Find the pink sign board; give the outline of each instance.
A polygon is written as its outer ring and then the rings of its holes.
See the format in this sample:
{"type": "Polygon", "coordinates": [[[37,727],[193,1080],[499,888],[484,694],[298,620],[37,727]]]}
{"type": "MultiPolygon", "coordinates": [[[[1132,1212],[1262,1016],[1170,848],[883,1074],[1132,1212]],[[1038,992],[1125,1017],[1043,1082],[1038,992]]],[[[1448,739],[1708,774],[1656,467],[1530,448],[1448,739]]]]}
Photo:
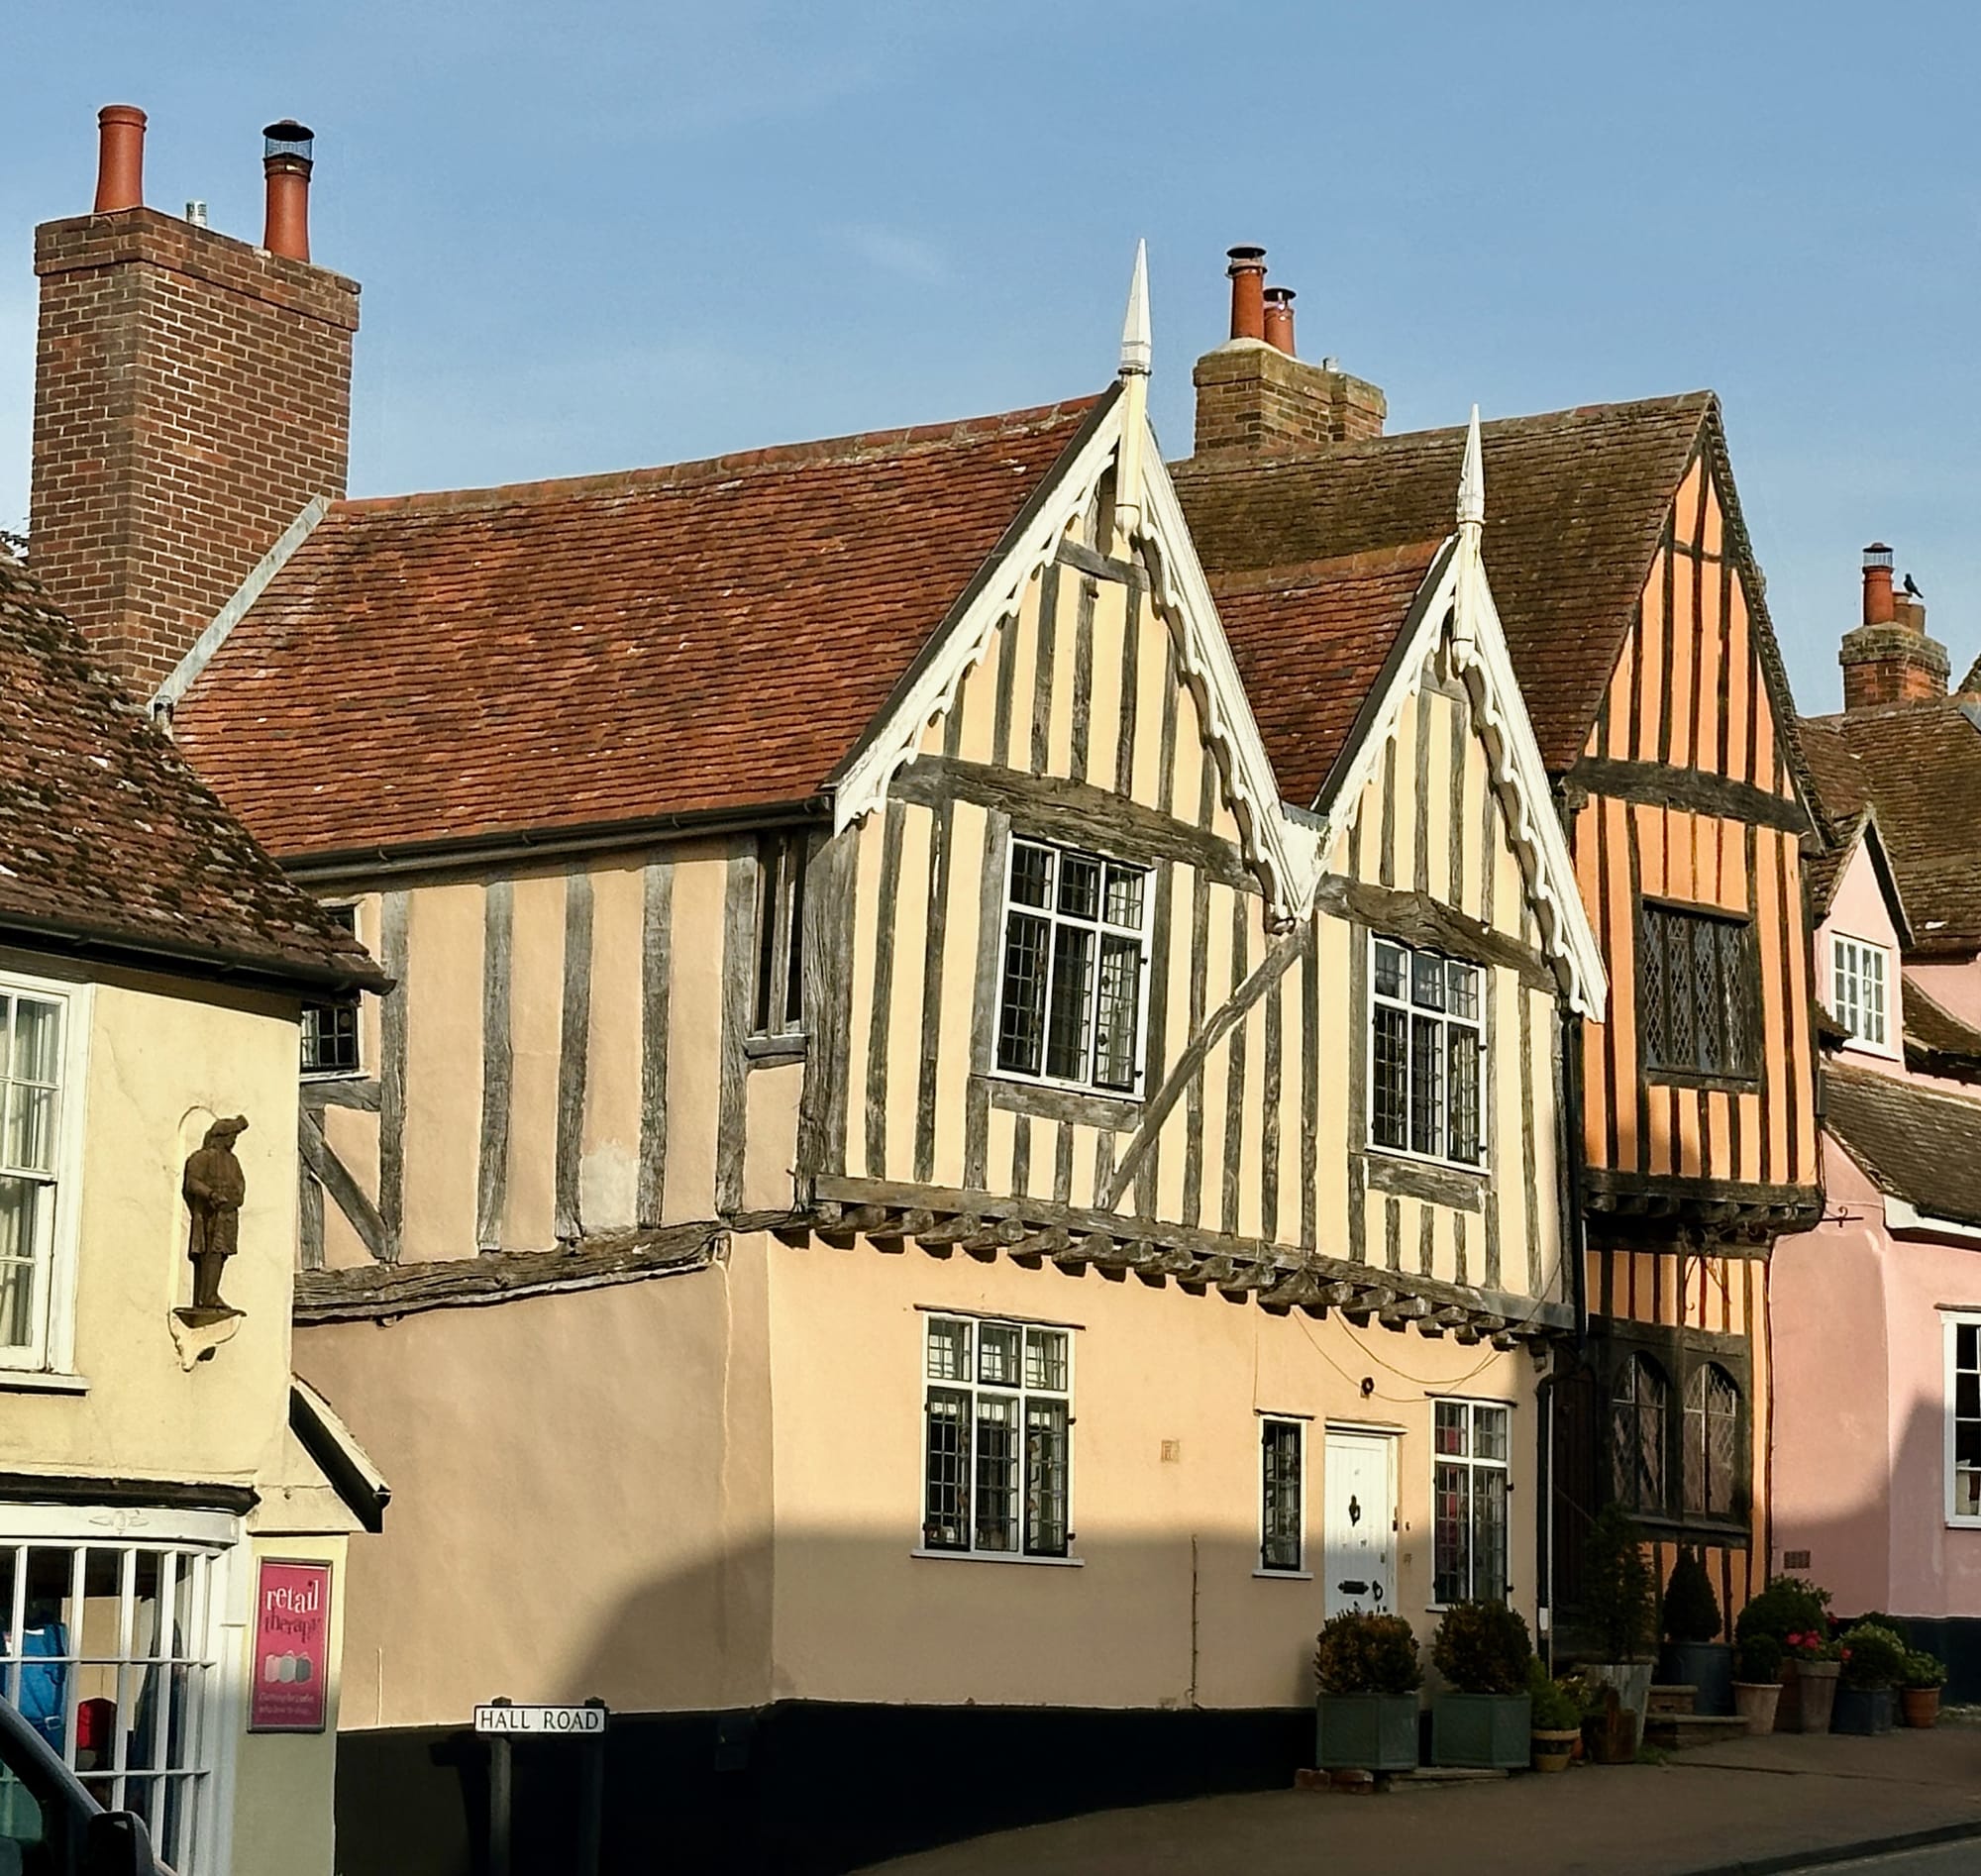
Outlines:
{"type": "Polygon", "coordinates": [[[331,1566],[326,1563],[263,1559],[260,1560],[253,1629],[253,1675],[250,1714],[250,1731],[320,1732],[327,1726],[327,1709],[331,1566]]]}

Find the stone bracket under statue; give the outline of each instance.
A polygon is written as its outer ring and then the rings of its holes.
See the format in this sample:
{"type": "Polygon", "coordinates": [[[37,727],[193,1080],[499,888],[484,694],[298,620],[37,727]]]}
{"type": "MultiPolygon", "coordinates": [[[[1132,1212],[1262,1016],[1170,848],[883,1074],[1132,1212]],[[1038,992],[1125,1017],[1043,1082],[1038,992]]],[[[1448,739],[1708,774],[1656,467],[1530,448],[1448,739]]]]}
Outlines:
{"type": "Polygon", "coordinates": [[[191,1219],[187,1253],[194,1272],[192,1304],[171,1310],[170,1328],[182,1369],[188,1372],[236,1334],[245,1316],[226,1303],[220,1292],[227,1260],[238,1251],[239,1213],[246,1197],[245,1176],[234,1151],[234,1142],[249,1124],[244,1116],[214,1120],[200,1146],[185,1162],[181,1191],[191,1219]]]}

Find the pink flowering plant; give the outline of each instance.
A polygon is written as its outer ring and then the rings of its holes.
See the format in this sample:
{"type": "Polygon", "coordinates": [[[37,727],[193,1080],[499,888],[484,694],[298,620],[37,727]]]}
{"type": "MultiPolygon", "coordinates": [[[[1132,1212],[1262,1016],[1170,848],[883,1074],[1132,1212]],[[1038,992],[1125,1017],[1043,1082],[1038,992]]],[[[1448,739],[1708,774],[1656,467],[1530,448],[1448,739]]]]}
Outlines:
{"type": "Polygon", "coordinates": [[[1841,1658],[1840,1646],[1825,1632],[1817,1629],[1797,1629],[1783,1636],[1783,1649],[1788,1658],[1800,1661],[1833,1660],[1841,1658]]]}

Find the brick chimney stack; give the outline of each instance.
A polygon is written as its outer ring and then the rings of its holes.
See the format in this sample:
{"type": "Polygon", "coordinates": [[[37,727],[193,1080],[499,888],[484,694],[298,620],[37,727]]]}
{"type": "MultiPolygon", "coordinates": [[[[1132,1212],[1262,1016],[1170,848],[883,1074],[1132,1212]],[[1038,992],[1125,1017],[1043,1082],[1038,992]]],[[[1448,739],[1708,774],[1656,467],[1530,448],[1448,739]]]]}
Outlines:
{"type": "Polygon", "coordinates": [[[53,599],[77,621],[99,656],[145,695],[155,690],[311,499],[346,491],[352,346],[359,319],[357,283],[307,262],[306,168],[270,175],[269,247],[259,248],[142,204],[143,112],[113,105],[100,114],[101,156],[94,213],[42,225],[35,238],[41,304],[35,402],[29,562],[53,599]],[[277,216],[276,188],[291,192],[277,216]]]}
{"type": "Polygon", "coordinates": [[[1265,250],[1247,246],[1228,251],[1232,303],[1230,341],[1199,359],[1193,377],[1197,389],[1196,452],[1200,457],[1245,453],[1290,453],[1381,436],[1387,413],[1387,402],[1379,387],[1341,371],[1330,358],[1315,365],[1294,356],[1292,290],[1266,287],[1265,250]]]}
{"type": "Polygon", "coordinates": [[[1843,637],[1839,653],[1846,712],[1946,696],[1950,666],[1946,648],[1926,635],[1926,608],[1922,599],[1894,593],[1892,550],[1882,542],[1875,542],[1864,550],[1862,623],[1843,637]]]}

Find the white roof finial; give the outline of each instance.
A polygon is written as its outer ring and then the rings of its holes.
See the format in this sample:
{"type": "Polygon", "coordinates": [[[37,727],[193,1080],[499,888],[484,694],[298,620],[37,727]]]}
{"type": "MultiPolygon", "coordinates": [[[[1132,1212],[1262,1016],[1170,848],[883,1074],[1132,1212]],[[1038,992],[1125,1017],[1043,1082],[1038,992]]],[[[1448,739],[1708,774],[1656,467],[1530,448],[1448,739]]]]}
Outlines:
{"type": "Polygon", "coordinates": [[[1119,363],[1119,374],[1147,376],[1151,371],[1152,346],[1148,298],[1146,244],[1144,239],[1138,243],[1122,335],[1119,363]]]}
{"type": "Polygon", "coordinates": [[[1485,484],[1479,411],[1476,402],[1472,407],[1458,491],[1456,520],[1460,526],[1483,526],[1485,519],[1485,484]]]}

